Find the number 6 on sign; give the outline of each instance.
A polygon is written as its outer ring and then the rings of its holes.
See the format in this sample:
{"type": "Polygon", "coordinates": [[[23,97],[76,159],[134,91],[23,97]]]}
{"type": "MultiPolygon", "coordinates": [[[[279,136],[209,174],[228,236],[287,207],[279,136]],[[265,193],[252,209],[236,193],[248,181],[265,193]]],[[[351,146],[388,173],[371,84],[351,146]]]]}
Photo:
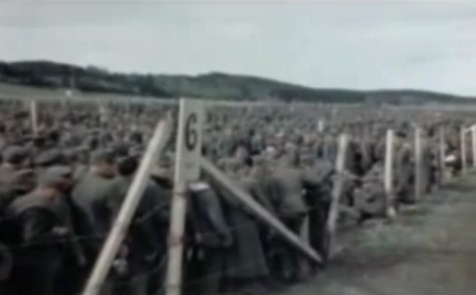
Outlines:
{"type": "Polygon", "coordinates": [[[186,116],[185,131],[185,144],[187,151],[194,151],[197,144],[197,132],[194,128],[194,125],[196,128],[197,120],[197,114],[193,112],[186,116]]]}
{"type": "Polygon", "coordinates": [[[204,116],[204,110],[202,102],[198,100],[188,99],[182,99],[180,101],[179,119],[177,144],[176,167],[176,179],[182,181],[189,181],[198,180],[200,173],[200,161],[202,145],[202,127],[204,116]]]}
{"type": "Polygon", "coordinates": [[[201,126],[203,122],[203,106],[201,102],[196,100],[180,99],[180,105],[176,152],[176,168],[174,178],[174,191],[172,199],[170,229],[167,272],[166,283],[166,295],[180,295],[181,287],[182,264],[183,254],[183,246],[182,242],[185,225],[186,207],[187,201],[185,197],[188,185],[191,181],[198,180],[200,176],[202,131],[201,126]]]}

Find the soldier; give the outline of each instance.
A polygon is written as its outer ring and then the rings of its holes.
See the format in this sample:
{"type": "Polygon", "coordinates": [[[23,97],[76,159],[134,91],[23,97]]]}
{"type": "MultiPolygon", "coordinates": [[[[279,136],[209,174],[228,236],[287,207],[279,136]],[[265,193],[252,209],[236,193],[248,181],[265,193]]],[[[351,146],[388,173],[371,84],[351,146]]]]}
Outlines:
{"type": "Polygon", "coordinates": [[[165,269],[162,267],[157,267],[158,264],[164,266],[167,252],[167,240],[169,228],[170,214],[170,204],[172,196],[173,184],[173,172],[172,167],[168,166],[166,167],[162,165],[153,171],[151,177],[151,182],[144,194],[143,199],[149,211],[145,217],[146,218],[150,218],[156,233],[156,237],[159,241],[159,246],[156,257],[150,264],[154,271],[152,270],[148,284],[148,290],[149,294],[157,294],[157,290],[162,287],[161,283],[165,275],[165,269]]]}
{"type": "Polygon", "coordinates": [[[308,231],[309,244],[321,254],[325,258],[328,252],[327,245],[325,228],[330,204],[333,184],[332,179],[334,169],[331,163],[326,159],[318,158],[312,166],[307,169],[306,173],[315,175],[319,181],[319,185],[307,185],[305,188],[304,198],[308,207],[310,208],[309,212],[308,231]]]}
{"type": "Polygon", "coordinates": [[[88,216],[93,224],[95,232],[100,236],[106,234],[109,230],[111,219],[111,213],[108,207],[108,197],[111,191],[111,181],[115,175],[116,170],[115,161],[115,156],[111,151],[105,150],[98,150],[93,153],[91,157],[91,164],[90,169],[75,186],[72,192],[72,199],[87,212],[88,216]]]}
{"type": "Polygon", "coordinates": [[[425,138],[425,140],[422,140],[421,149],[421,170],[422,187],[421,185],[422,190],[421,194],[427,194],[431,192],[433,181],[432,169],[433,163],[433,153],[432,149],[431,142],[427,142],[430,140],[425,138]]]}
{"type": "Polygon", "coordinates": [[[70,181],[54,171],[50,170],[40,174],[38,185],[34,191],[15,200],[8,209],[7,215],[9,219],[11,244],[18,246],[12,248],[14,255],[14,265],[10,286],[13,294],[42,294],[46,295],[59,294],[56,283],[60,273],[65,254],[64,240],[70,233],[63,217],[63,213],[57,206],[64,194],[64,189],[70,181]]]}
{"type": "Polygon", "coordinates": [[[430,159],[431,157],[430,170],[431,175],[430,180],[433,186],[439,186],[443,183],[444,179],[444,171],[442,171],[443,165],[442,161],[444,161],[441,156],[440,152],[440,144],[439,139],[438,137],[434,137],[431,143],[431,148],[430,155],[431,153],[430,159]]]}
{"type": "Polygon", "coordinates": [[[71,162],[73,169],[73,177],[76,182],[80,182],[79,181],[83,176],[87,174],[88,170],[88,162],[87,157],[88,159],[87,150],[83,147],[78,147],[80,148],[76,148],[73,152],[74,154],[73,158],[74,157],[72,164],[71,162]]]}
{"type": "Polygon", "coordinates": [[[69,251],[65,251],[64,260],[58,280],[62,284],[58,284],[57,289],[59,294],[71,294],[78,293],[83,286],[87,274],[85,268],[87,263],[85,254],[83,249],[77,238],[78,233],[85,234],[89,232],[84,229],[83,220],[84,212],[71,200],[71,191],[74,185],[73,174],[73,170],[68,166],[62,166],[58,165],[47,168],[41,172],[53,173],[62,177],[65,181],[61,188],[64,197],[57,200],[55,208],[56,208],[60,218],[67,228],[68,234],[65,240],[65,244],[69,247],[64,247],[69,251]]]}
{"type": "Polygon", "coordinates": [[[395,164],[395,180],[396,182],[395,191],[398,201],[404,203],[411,203],[415,202],[415,194],[414,187],[415,175],[413,151],[411,144],[406,141],[405,134],[401,133],[397,133],[396,143],[395,164]]]}
{"type": "MultiPolygon", "coordinates": [[[[279,198],[279,187],[272,175],[271,160],[265,155],[253,157],[253,167],[251,168],[250,175],[243,180],[245,187],[247,186],[251,196],[266,209],[269,213],[278,218],[276,204],[278,204],[279,198]]],[[[276,237],[276,233],[267,226],[261,223],[257,223],[260,233],[261,242],[270,274],[269,279],[267,283],[268,287],[273,287],[277,282],[276,280],[272,281],[271,279],[279,276],[279,261],[280,247],[275,243],[276,237]]]]}
{"type": "Polygon", "coordinates": [[[5,212],[12,201],[18,197],[27,193],[34,188],[35,184],[35,177],[33,169],[23,169],[10,172],[9,178],[9,182],[0,184],[0,216],[4,216],[5,212]]]}
{"type": "Polygon", "coordinates": [[[275,216],[277,216],[276,209],[273,205],[268,192],[266,189],[266,184],[269,179],[270,168],[269,161],[265,157],[261,155],[257,155],[252,158],[252,166],[250,169],[249,174],[244,177],[243,182],[246,185],[244,186],[249,188],[251,196],[259,203],[270,213],[275,216]]]}
{"type": "MultiPolygon", "coordinates": [[[[109,231],[112,223],[112,213],[108,202],[110,198],[112,180],[115,175],[115,158],[114,154],[107,150],[96,150],[91,157],[91,165],[89,170],[78,182],[74,187],[71,196],[74,203],[85,213],[83,217],[84,229],[90,232],[84,234],[93,238],[84,242],[83,247],[86,253],[88,261],[93,262],[96,256],[99,252],[104,239],[109,231]]],[[[110,292],[111,285],[108,281],[104,286],[104,293],[110,292]]]]}
{"type": "MultiPolygon", "coordinates": [[[[282,156],[273,174],[273,185],[276,186],[277,199],[275,204],[278,216],[281,220],[290,230],[299,235],[305,218],[308,213],[308,208],[305,203],[303,195],[303,191],[307,185],[313,186],[318,185],[319,181],[310,177],[310,175],[304,174],[301,170],[297,168],[297,154],[295,149],[292,145],[288,145],[287,153],[282,156]]],[[[300,280],[301,275],[300,256],[296,249],[290,245],[285,241],[280,241],[282,248],[285,252],[282,257],[283,266],[282,270],[283,279],[290,282],[300,280]]]]}
{"type": "MultiPolygon", "coordinates": [[[[147,294],[148,282],[148,276],[143,276],[130,280],[130,277],[151,271],[153,262],[157,262],[156,256],[163,256],[165,249],[159,238],[159,234],[164,234],[157,231],[154,225],[154,218],[161,206],[157,201],[164,200],[165,196],[158,186],[149,181],[147,186],[136,211],[126,239],[128,270],[126,276],[121,278],[120,284],[116,286],[115,294],[132,294],[143,295],[147,294]]],[[[111,184],[109,199],[109,204],[112,216],[111,221],[115,219],[127,194],[129,188],[133,180],[133,176],[138,166],[138,160],[134,157],[124,157],[118,161],[117,168],[118,174],[111,184]]]]}
{"type": "Polygon", "coordinates": [[[383,172],[384,168],[383,162],[377,162],[366,175],[362,178],[362,185],[354,190],[354,202],[356,209],[361,213],[361,219],[358,221],[361,223],[370,218],[377,217],[384,217],[385,213],[385,199],[386,197],[383,182],[383,172]]]}
{"type": "Polygon", "coordinates": [[[0,167],[0,184],[6,184],[8,185],[12,183],[12,178],[14,178],[14,173],[20,169],[27,168],[29,161],[30,155],[29,150],[21,146],[11,146],[6,149],[3,154],[3,163],[0,167]]]}
{"type": "Polygon", "coordinates": [[[55,148],[44,151],[38,155],[35,160],[35,166],[38,167],[43,168],[54,165],[64,165],[66,160],[64,154],[59,149],[55,148]]]}
{"type": "Polygon", "coordinates": [[[193,269],[189,269],[189,286],[193,293],[206,294],[219,294],[227,290],[226,272],[228,252],[233,242],[233,238],[230,226],[226,219],[221,202],[214,189],[207,182],[196,182],[189,185],[191,207],[190,214],[190,230],[194,232],[193,245],[188,245],[192,250],[192,256],[189,262],[193,269]],[[192,273],[197,267],[202,271],[197,271],[199,275],[192,273]],[[199,283],[193,283],[196,279],[199,283]]]}
{"type": "MultiPolygon", "coordinates": [[[[235,242],[232,246],[229,252],[229,262],[234,270],[229,272],[229,276],[234,278],[239,288],[245,287],[251,291],[256,292],[261,289],[262,291],[264,281],[268,278],[269,272],[261,241],[259,227],[255,218],[245,207],[241,206],[233,196],[225,196],[225,208],[226,216],[232,229],[235,242]]],[[[253,198],[261,203],[266,203],[267,199],[262,193],[259,187],[254,179],[250,177],[251,163],[248,161],[243,164],[239,163],[238,173],[235,177],[239,180],[238,185],[248,193],[253,198]]],[[[269,201],[267,206],[270,206],[269,201]]]]}

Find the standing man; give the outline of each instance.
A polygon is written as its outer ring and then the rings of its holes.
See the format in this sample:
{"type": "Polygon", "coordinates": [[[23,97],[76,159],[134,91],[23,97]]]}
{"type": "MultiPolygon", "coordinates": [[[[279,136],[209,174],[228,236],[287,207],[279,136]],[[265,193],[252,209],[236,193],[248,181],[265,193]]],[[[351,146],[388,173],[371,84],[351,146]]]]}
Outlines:
{"type": "Polygon", "coordinates": [[[60,295],[57,288],[56,281],[59,277],[66,252],[65,239],[70,233],[64,218],[57,205],[64,196],[64,189],[70,181],[52,170],[47,170],[40,176],[38,186],[30,193],[15,200],[8,209],[7,215],[10,221],[11,243],[18,246],[12,248],[14,252],[14,265],[11,279],[10,279],[12,294],[33,295],[60,295]]]}
{"type": "MultiPolygon", "coordinates": [[[[72,200],[84,214],[84,227],[89,233],[83,233],[94,238],[88,239],[83,245],[88,262],[94,263],[94,262],[109,231],[112,223],[112,213],[109,206],[108,201],[112,192],[111,184],[116,172],[115,156],[110,150],[96,150],[91,156],[91,162],[89,170],[79,181],[75,186],[71,194],[72,200]]],[[[103,287],[103,292],[108,293],[112,286],[109,279],[103,287]]]]}

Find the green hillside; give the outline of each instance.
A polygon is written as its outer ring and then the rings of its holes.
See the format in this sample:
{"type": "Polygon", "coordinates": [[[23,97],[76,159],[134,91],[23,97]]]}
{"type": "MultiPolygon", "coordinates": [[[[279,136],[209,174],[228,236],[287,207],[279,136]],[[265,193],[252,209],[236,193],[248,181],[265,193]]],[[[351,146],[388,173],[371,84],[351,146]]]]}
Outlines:
{"type": "Polygon", "coordinates": [[[183,75],[139,74],[114,73],[107,70],[91,67],[84,67],[47,61],[24,61],[20,62],[0,62],[0,83],[4,83],[31,86],[52,89],[61,89],[68,88],[72,85],[77,91],[88,92],[129,95],[168,98],[173,98],[182,96],[211,99],[247,100],[258,101],[266,100],[281,101],[306,101],[344,103],[358,103],[362,102],[403,104],[435,102],[446,103],[467,102],[468,98],[459,96],[415,90],[387,90],[361,91],[338,89],[318,89],[257,77],[219,73],[212,73],[194,76],[183,75]]]}

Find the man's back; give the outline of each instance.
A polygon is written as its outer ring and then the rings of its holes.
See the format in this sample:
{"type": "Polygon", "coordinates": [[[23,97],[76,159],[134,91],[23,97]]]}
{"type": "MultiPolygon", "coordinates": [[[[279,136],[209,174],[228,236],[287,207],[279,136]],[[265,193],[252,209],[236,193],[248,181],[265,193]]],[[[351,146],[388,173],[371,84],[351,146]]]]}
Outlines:
{"type": "Polygon", "coordinates": [[[273,178],[275,178],[276,182],[279,186],[281,190],[282,198],[280,204],[278,204],[278,214],[284,215],[288,215],[301,214],[306,212],[306,206],[302,194],[302,176],[300,170],[295,168],[287,167],[277,167],[274,173],[273,178]]]}
{"type": "Polygon", "coordinates": [[[73,189],[72,196],[73,201],[83,209],[89,216],[97,233],[106,234],[109,230],[111,219],[111,215],[109,211],[107,203],[109,195],[111,192],[111,180],[97,175],[90,172],[85,174],[73,189]]]}

